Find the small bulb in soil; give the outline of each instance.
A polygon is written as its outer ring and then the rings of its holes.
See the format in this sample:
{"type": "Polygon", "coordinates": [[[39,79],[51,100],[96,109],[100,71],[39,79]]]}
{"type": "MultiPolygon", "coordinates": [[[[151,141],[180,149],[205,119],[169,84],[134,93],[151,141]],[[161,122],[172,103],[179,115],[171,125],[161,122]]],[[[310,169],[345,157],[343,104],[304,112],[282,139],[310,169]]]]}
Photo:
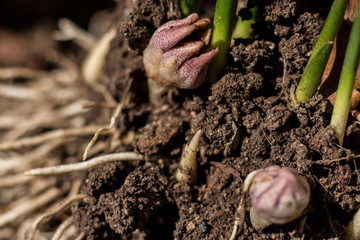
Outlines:
{"type": "Polygon", "coordinates": [[[282,225],[290,222],[301,216],[304,210],[308,205],[310,198],[310,185],[304,176],[300,176],[295,170],[289,168],[277,166],[271,166],[264,169],[258,170],[249,174],[244,183],[244,192],[249,191],[249,193],[252,205],[250,213],[251,222],[255,229],[260,230],[273,224],[282,225]]]}
{"type": "Polygon", "coordinates": [[[168,22],[156,30],[143,54],[143,61],[145,69],[150,79],[161,86],[168,87],[176,87],[186,89],[192,89],[198,87],[204,82],[206,75],[208,66],[211,61],[217,54],[219,50],[216,49],[200,53],[204,46],[208,45],[210,40],[211,31],[207,28],[211,20],[207,18],[199,19],[198,14],[194,13],[183,19],[168,22]]]}
{"type": "Polygon", "coordinates": [[[196,180],[197,176],[197,163],[196,158],[199,141],[202,134],[202,130],[198,130],[192,139],[189,144],[186,145],[183,151],[180,161],[179,167],[176,173],[176,178],[178,182],[183,182],[190,184],[194,184],[196,180]]]}

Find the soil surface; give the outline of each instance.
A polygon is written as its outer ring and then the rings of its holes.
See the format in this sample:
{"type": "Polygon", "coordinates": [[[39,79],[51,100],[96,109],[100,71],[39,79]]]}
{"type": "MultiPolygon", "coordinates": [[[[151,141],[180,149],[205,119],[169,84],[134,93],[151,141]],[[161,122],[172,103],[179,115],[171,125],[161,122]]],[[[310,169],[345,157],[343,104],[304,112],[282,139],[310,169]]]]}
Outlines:
{"type": "Polygon", "coordinates": [[[228,65],[214,85],[206,83],[194,90],[171,89],[157,105],[149,103],[146,81],[147,77],[142,64],[142,53],[155,29],[169,20],[181,17],[175,0],[119,1],[114,23],[118,29],[116,38],[112,43],[104,68],[108,81],[104,83],[117,100],[126,103],[119,121],[122,136],[134,132],[133,140],[121,146],[116,151],[133,150],[147,156],[148,162],[113,163],[92,169],[86,173],[81,191],[87,198],[72,209],[77,232],[85,232],[86,239],[230,239],[240,199],[245,196],[246,211],[240,217],[244,222],[235,239],[333,239],[341,236],[352,215],[360,206],[360,179],[356,170],[358,161],[353,156],[360,154],[360,149],[357,144],[360,140],[360,126],[350,116],[343,147],[339,146],[332,130],[329,126],[332,108],[331,104],[318,93],[308,103],[293,105],[290,93],[299,80],[311,53],[324,21],[323,17],[329,9],[309,4],[299,4],[300,1],[282,0],[249,1],[248,6],[258,5],[260,18],[254,26],[255,37],[251,39],[239,39],[235,41],[228,56],[228,65]],[[312,202],[302,217],[284,226],[272,226],[261,232],[254,230],[249,219],[250,204],[248,196],[242,192],[243,181],[249,172],[275,164],[295,169],[308,178],[312,187],[312,202]],[[192,186],[177,183],[174,177],[183,147],[200,128],[204,131],[199,146],[197,183],[192,186]]]}

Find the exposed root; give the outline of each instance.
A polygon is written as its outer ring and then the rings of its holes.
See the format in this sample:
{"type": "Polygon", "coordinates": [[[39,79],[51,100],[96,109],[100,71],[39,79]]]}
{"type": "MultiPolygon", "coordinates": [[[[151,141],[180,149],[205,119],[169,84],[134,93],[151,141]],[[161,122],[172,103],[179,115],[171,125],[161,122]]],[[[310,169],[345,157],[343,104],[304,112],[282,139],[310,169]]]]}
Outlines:
{"type": "MultiPolygon", "coordinates": [[[[46,168],[48,166],[60,164],[64,162],[72,162],[80,156],[72,155],[74,150],[85,149],[84,157],[102,154],[120,142],[117,138],[116,126],[122,110],[126,105],[126,101],[119,104],[105,86],[99,83],[86,83],[82,78],[79,63],[65,56],[55,47],[47,50],[43,58],[52,69],[47,71],[21,67],[12,67],[0,68],[0,106],[2,110],[0,120],[0,238],[24,240],[30,228],[32,233],[28,238],[38,240],[47,239],[53,234],[53,239],[74,239],[75,234],[75,228],[71,223],[71,216],[60,225],[54,233],[36,231],[41,222],[67,206],[67,201],[74,201],[79,198],[80,181],[70,181],[65,178],[24,176],[23,172],[33,168],[45,167],[40,170],[31,170],[28,174],[58,174],[67,172],[84,170],[106,162],[122,160],[145,160],[143,156],[133,153],[123,153],[104,155],[85,162],[46,168]],[[113,134],[112,142],[99,142],[93,146],[100,134],[113,134]],[[100,117],[113,110],[112,118],[109,124],[100,117]],[[55,203],[63,195],[68,196],[63,204],[55,203]],[[84,137],[93,136],[95,132],[95,136],[89,144],[84,137]],[[34,216],[39,216],[40,211],[47,212],[34,221],[34,216]],[[71,145],[76,141],[76,149],[71,145]],[[51,204],[55,207],[46,210],[51,204]],[[91,114],[94,110],[98,114],[91,114]]],[[[85,49],[91,49],[96,42],[95,38],[87,32],[80,29],[68,20],[59,21],[60,28],[57,37],[66,40],[72,39],[85,49]]],[[[83,239],[86,233],[81,233],[76,239],[83,239]]],[[[101,75],[101,80],[107,76],[101,75]]]]}
{"type": "Polygon", "coordinates": [[[52,131],[46,133],[31,137],[27,137],[16,141],[0,143],[0,151],[18,149],[28,147],[32,147],[42,143],[45,142],[55,139],[80,136],[87,136],[93,134],[96,130],[100,128],[105,128],[102,126],[94,126],[90,125],[92,126],[87,126],[79,128],[69,129],[60,129],[52,131]]]}
{"type": "Polygon", "coordinates": [[[20,193],[17,190],[11,191],[12,188],[8,189],[1,195],[2,199],[2,204],[4,205],[3,209],[10,209],[15,207],[15,206],[23,204],[25,202],[31,202],[33,198],[37,196],[43,192],[51,188],[54,188],[56,183],[55,178],[51,178],[47,180],[49,181],[44,181],[37,179],[35,179],[27,185],[29,191],[25,191],[20,193]]]}
{"type": "Polygon", "coordinates": [[[86,50],[90,50],[95,44],[96,43],[96,39],[93,35],[88,32],[85,31],[78,26],[73,22],[67,18],[63,18],[58,21],[58,26],[60,30],[55,32],[53,36],[55,40],[61,41],[65,41],[72,40],[80,46],[86,50]]]}
{"type": "Polygon", "coordinates": [[[85,237],[85,233],[83,232],[79,234],[74,240],[81,240],[85,237]]]}
{"type": "Polygon", "coordinates": [[[12,229],[10,227],[6,228],[0,229],[0,235],[2,239],[10,239],[13,235],[14,237],[14,233],[13,229],[12,229]]]}
{"type": "Polygon", "coordinates": [[[20,219],[25,216],[44,206],[46,206],[49,202],[53,201],[69,190],[69,186],[64,186],[61,188],[52,188],[47,191],[36,197],[31,199],[30,201],[24,202],[10,209],[4,213],[0,215],[0,227],[6,226],[8,223],[13,222],[18,219],[20,219]]]}
{"type": "Polygon", "coordinates": [[[84,162],[74,163],[73,164],[61,165],[49,167],[33,169],[25,172],[24,174],[29,176],[42,175],[52,175],[68,173],[78,171],[86,170],[99,165],[110,162],[116,161],[139,160],[145,160],[144,156],[133,152],[125,152],[123,153],[115,153],[102,156],[94,158],[84,162]]]}
{"type": "MultiPolygon", "coordinates": [[[[52,111],[45,110],[36,112],[33,116],[27,119],[27,121],[18,121],[11,131],[4,135],[3,140],[5,141],[18,139],[21,136],[36,129],[40,129],[45,127],[54,128],[71,128],[78,127],[78,121],[72,121],[68,118],[76,117],[87,112],[89,110],[84,109],[82,105],[86,100],[80,100],[69,104],[59,109],[52,111]],[[68,122],[64,120],[69,119],[68,122]]],[[[20,119],[19,116],[12,116],[16,119],[20,119]]]]}
{"type": "Polygon", "coordinates": [[[0,96],[11,99],[21,100],[42,101],[60,101],[58,102],[69,100],[73,100],[78,98],[78,91],[72,88],[64,88],[50,91],[45,89],[37,90],[39,89],[30,89],[26,87],[4,84],[0,84],[0,96]]]}
{"type": "Polygon", "coordinates": [[[238,233],[238,232],[242,230],[245,218],[245,205],[244,194],[243,194],[235,214],[236,217],[235,218],[234,224],[231,236],[230,236],[229,240],[235,240],[238,233]]]}
{"type": "Polygon", "coordinates": [[[40,146],[31,151],[26,153],[27,154],[20,153],[13,156],[4,158],[0,157],[0,164],[1,166],[0,171],[0,175],[3,175],[10,171],[14,173],[22,172],[41,163],[45,161],[44,156],[51,152],[53,150],[65,143],[73,141],[73,138],[65,139],[54,140],[44,143],[40,146]]]}
{"type": "MultiPolygon", "coordinates": [[[[61,151],[72,141],[81,139],[80,145],[86,144],[81,138],[92,135],[98,129],[107,126],[99,125],[88,125],[85,113],[92,110],[83,107],[90,93],[91,89],[84,87],[79,78],[80,74],[79,66],[75,64],[58,52],[47,52],[46,57],[50,63],[60,67],[50,71],[43,71],[24,68],[0,68],[0,103],[3,110],[0,117],[0,208],[0,219],[1,237],[5,236],[6,239],[24,239],[30,226],[33,222],[32,218],[39,210],[47,207],[61,196],[70,191],[69,196],[77,194],[79,187],[78,181],[71,184],[77,188],[70,190],[71,183],[61,180],[63,187],[59,188],[55,186],[55,178],[44,178],[24,176],[22,172],[35,167],[57,163],[61,160],[54,150],[61,151]],[[19,78],[23,81],[14,81],[19,78]]],[[[106,94],[105,105],[98,106],[106,109],[110,106],[116,106],[106,89],[97,86],[96,90],[101,89],[101,94],[106,94]]],[[[105,148],[103,143],[91,150],[91,154],[103,152],[105,148]]],[[[48,234],[38,232],[35,236],[36,239],[49,239],[48,234]]],[[[53,237],[60,236],[61,228],[53,237]]]]}
{"type": "Polygon", "coordinates": [[[83,155],[83,161],[87,159],[89,150],[94,144],[100,135],[100,134],[104,132],[108,132],[114,129],[117,123],[122,110],[122,104],[118,104],[111,118],[110,123],[108,127],[103,127],[99,129],[96,131],[94,136],[89,143],[86,148],[83,155]]]}
{"type": "MultiPolygon", "coordinates": [[[[109,91],[105,86],[98,83],[91,83],[93,84],[89,85],[92,89],[94,91],[101,94],[103,97],[106,103],[109,104],[116,106],[118,104],[116,100],[113,97],[109,91]]],[[[101,77],[105,78],[107,77],[103,76],[101,77]]]]}
{"type": "Polygon", "coordinates": [[[337,162],[345,160],[348,160],[352,158],[360,158],[360,155],[356,155],[354,156],[348,156],[335,159],[326,160],[322,160],[314,161],[315,164],[328,164],[333,162],[337,162]]]}
{"type": "Polygon", "coordinates": [[[34,79],[35,80],[50,76],[49,75],[49,73],[44,71],[27,68],[19,67],[9,67],[5,68],[1,68],[0,71],[0,80],[12,80],[16,78],[34,79]]]}
{"type": "MultiPolygon", "coordinates": [[[[64,210],[64,209],[68,207],[73,203],[81,200],[86,197],[84,196],[86,195],[80,194],[72,196],[69,197],[64,201],[53,208],[49,210],[37,218],[33,224],[32,224],[30,233],[27,239],[28,240],[33,240],[35,235],[36,231],[41,223],[48,218],[57,213],[64,210]]],[[[60,237],[63,232],[62,230],[60,235],[60,237]]],[[[69,224],[68,228],[70,226],[69,224]]]]}
{"type": "Polygon", "coordinates": [[[97,107],[102,108],[114,108],[117,106],[112,104],[106,103],[92,102],[88,102],[83,104],[83,108],[93,108],[97,107]]]}
{"type": "Polygon", "coordinates": [[[71,226],[72,226],[73,217],[72,219],[72,217],[68,217],[67,219],[62,222],[56,230],[52,238],[50,239],[53,240],[60,240],[60,239],[63,235],[66,230],[71,226]]]}
{"type": "Polygon", "coordinates": [[[17,230],[16,234],[16,238],[14,239],[19,240],[25,240],[26,235],[27,231],[31,225],[33,220],[32,218],[29,218],[27,219],[22,222],[17,230]]]}
{"type": "Polygon", "coordinates": [[[1,178],[0,179],[0,187],[11,187],[15,185],[22,184],[23,184],[32,180],[34,178],[30,176],[25,176],[22,174],[18,174],[16,175],[8,176],[1,178]]]}

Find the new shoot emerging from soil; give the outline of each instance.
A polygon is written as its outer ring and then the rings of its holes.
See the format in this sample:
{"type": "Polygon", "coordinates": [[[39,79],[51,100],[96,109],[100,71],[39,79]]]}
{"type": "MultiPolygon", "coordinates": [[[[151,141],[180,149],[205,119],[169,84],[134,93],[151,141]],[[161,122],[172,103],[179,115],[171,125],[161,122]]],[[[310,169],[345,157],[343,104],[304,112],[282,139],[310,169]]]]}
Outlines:
{"type": "Polygon", "coordinates": [[[344,16],[347,5],[350,0],[334,0],[334,1],[316,44],[314,48],[303,75],[299,83],[295,92],[294,100],[297,102],[306,102],[316,93],[322,78],[328,59],[330,55],[335,37],[339,30],[344,16]]]}
{"type": "Polygon", "coordinates": [[[356,75],[359,64],[360,52],[360,6],[358,12],[352,27],[346,52],[342,69],[335,101],[334,107],[330,124],[334,127],[335,134],[342,146],[344,137],[350,106],[356,75]]]}
{"type": "Polygon", "coordinates": [[[295,170],[288,168],[274,165],[266,168],[255,171],[249,174],[245,180],[244,185],[244,192],[250,191],[249,192],[252,205],[250,212],[250,219],[253,226],[256,230],[261,230],[273,224],[282,225],[290,222],[301,216],[304,210],[308,205],[310,198],[310,186],[305,177],[299,175],[295,170]]]}
{"type": "Polygon", "coordinates": [[[208,76],[211,82],[215,82],[218,74],[223,70],[227,62],[228,52],[232,36],[232,32],[235,24],[236,18],[236,12],[238,0],[217,0],[216,5],[213,23],[213,32],[211,38],[211,42],[210,47],[213,49],[219,49],[219,53],[213,60],[210,65],[208,76]]]}
{"type": "Polygon", "coordinates": [[[202,130],[198,130],[192,139],[189,144],[186,144],[181,157],[179,167],[177,171],[176,176],[177,181],[190,184],[194,184],[196,180],[197,176],[197,163],[196,158],[199,141],[202,134],[202,130]]]}
{"type": "MultiPolygon", "coordinates": [[[[199,20],[198,14],[194,13],[183,19],[168,22],[156,30],[143,54],[143,60],[144,66],[149,78],[156,84],[149,84],[150,99],[151,101],[153,89],[164,87],[174,87],[186,89],[192,89],[198,87],[204,82],[209,63],[218,53],[218,49],[211,50],[200,54],[200,51],[209,43],[211,31],[208,27],[211,19],[205,18],[199,20]]],[[[157,92],[153,99],[156,100],[156,96],[162,91],[156,91],[157,92]]]]}

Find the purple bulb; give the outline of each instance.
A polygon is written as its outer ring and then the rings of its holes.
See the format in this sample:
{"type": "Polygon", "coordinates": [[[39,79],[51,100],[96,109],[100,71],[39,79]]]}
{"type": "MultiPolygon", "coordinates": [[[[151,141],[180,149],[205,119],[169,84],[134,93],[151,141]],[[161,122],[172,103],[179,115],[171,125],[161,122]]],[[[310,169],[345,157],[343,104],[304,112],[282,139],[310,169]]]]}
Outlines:
{"type": "Polygon", "coordinates": [[[246,180],[246,184],[249,184],[249,193],[252,205],[251,216],[251,220],[255,228],[260,229],[272,224],[285,224],[290,222],[299,217],[307,206],[310,199],[310,187],[305,177],[301,176],[294,170],[289,168],[277,166],[271,166],[264,169],[259,170],[249,176],[250,180],[246,180]]]}
{"type": "Polygon", "coordinates": [[[143,54],[143,62],[148,76],[159,85],[167,87],[177,87],[186,89],[190,89],[198,87],[204,82],[206,75],[208,66],[211,61],[218,53],[218,49],[211,50],[207,52],[201,53],[202,48],[208,45],[211,32],[206,29],[210,22],[209,18],[200,19],[196,12],[183,19],[168,22],[156,30],[143,54]],[[199,36],[196,32],[204,33],[199,36]]]}

